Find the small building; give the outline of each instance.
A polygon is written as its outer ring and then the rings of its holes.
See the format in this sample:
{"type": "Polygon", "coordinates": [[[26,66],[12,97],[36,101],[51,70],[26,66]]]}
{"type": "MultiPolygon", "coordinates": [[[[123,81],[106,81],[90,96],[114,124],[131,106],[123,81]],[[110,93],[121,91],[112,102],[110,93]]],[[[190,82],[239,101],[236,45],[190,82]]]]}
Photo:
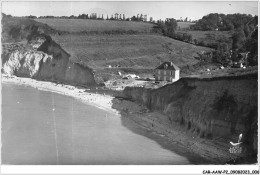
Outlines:
{"type": "Polygon", "coordinates": [[[164,63],[157,67],[156,69],[155,76],[155,80],[158,81],[168,81],[173,82],[179,80],[180,72],[180,68],[176,66],[176,65],[172,63],[174,62],[164,62],[164,63]]]}

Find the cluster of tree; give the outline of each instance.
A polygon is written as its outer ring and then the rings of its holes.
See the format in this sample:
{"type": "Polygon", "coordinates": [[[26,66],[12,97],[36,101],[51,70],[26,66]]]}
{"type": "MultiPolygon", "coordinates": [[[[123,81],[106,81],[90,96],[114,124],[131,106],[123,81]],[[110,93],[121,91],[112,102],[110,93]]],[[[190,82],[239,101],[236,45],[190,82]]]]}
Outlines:
{"type": "Polygon", "coordinates": [[[228,31],[240,28],[243,28],[247,25],[248,28],[253,27],[247,24],[254,18],[252,15],[240,14],[229,14],[225,15],[225,14],[212,13],[202,17],[202,19],[198,20],[195,25],[192,25],[191,28],[193,30],[211,31],[214,30],[224,31],[228,31]]]}
{"type": "MultiPolygon", "coordinates": [[[[101,14],[97,15],[97,13],[86,14],[82,13],[84,14],[81,14],[77,16],[72,15],[70,16],[43,16],[37,17],[40,19],[43,18],[51,18],[66,19],[93,19],[102,20],[104,19],[103,14],[99,15],[101,14]]],[[[26,16],[24,17],[31,18],[37,18],[36,16],[33,16],[29,15],[31,16],[26,16]]]]}
{"type": "Polygon", "coordinates": [[[226,15],[227,18],[224,18],[223,15],[210,14],[203,18],[193,29],[197,27],[206,27],[202,29],[215,30],[215,28],[221,26],[218,23],[222,25],[222,27],[233,26],[227,30],[233,29],[229,32],[233,33],[230,38],[228,35],[222,34],[224,35],[219,34],[211,33],[206,34],[204,40],[198,40],[194,39],[192,42],[192,37],[187,34],[183,33],[176,33],[174,38],[183,41],[188,42],[201,46],[213,48],[214,50],[212,54],[208,60],[225,65],[230,64],[232,65],[235,62],[240,62],[246,65],[254,66],[258,64],[258,32],[257,28],[258,24],[258,16],[253,17],[249,15],[233,14],[235,15],[226,15]],[[204,25],[197,25],[199,23],[204,25]],[[227,19],[229,19],[229,25],[227,19]]]}
{"type": "Polygon", "coordinates": [[[194,25],[190,27],[194,30],[201,30],[205,31],[209,30],[213,30],[232,31],[232,37],[227,37],[223,35],[220,37],[219,35],[213,36],[215,34],[209,34],[206,37],[204,42],[203,40],[197,41],[195,38],[194,44],[202,46],[210,47],[216,50],[213,53],[212,61],[223,64],[227,64],[235,62],[241,62],[241,60],[244,64],[251,65],[257,65],[258,61],[258,50],[257,46],[258,42],[257,38],[258,34],[257,32],[258,18],[257,16],[253,17],[251,15],[239,14],[232,14],[227,15],[219,14],[210,14],[205,16],[194,25]],[[246,56],[241,56],[241,54],[244,54],[247,53],[246,56]],[[205,41],[213,41],[207,43],[205,41]],[[242,61],[245,57],[247,59],[242,61]]]}
{"type": "Polygon", "coordinates": [[[112,14],[110,18],[109,19],[108,14],[106,20],[126,20],[124,13],[123,15],[121,14],[115,13],[114,16],[112,14]]]}
{"type": "Polygon", "coordinates": [[[156,33],[161,33],[166,36],[173,38],[174,38],[176,29],[177,27],[177,21],[173,18],[168,18],[164,21],[162,20],[158,20],[156,24],[158,24],[153,27],[153,28],[156,33]]]}
{"type": "MultiPolygon", "coordinates": [[[[136,15],[138,16],[134,16],[130,18],[132,22],[133,21],[140,21],[147,22],[147,15],[139,14],[136,15]]],[[[151,18],[150,17],[150,19],[151,19],[151,18]]]]}
{"type": "Polygon", "coordinates": [[[249,65],[258,65],[258,31],[257,27],[253,33],[252,33],[251,37],[246,40],[245,44],[245,48],[248,52],[249,51],[248,57],[248,61],[249,65]]]}
{"type": "Polygon", "coordinates": [[[187,16],[184,20],[182,17],[179,19],[177,19],[177,22],[189,22],[194,23],[198,21],[192,21],[190,18],[189,21],[187,16]]]}
{"type": "Polygon", "coordinates": [[[219,48],[219,44],[225,44],[230,50],[232,47],[232,38],[228,35],[230,34],[224,35],[226,34],[217,33],[219,34],[213,33],[206,33],[204,38],[196,39],[193,40],[193,43],[196,45],[207,47],[214,48],[212,49],[217,49],[219,48]]]}
{"type": "MultiPolygon", "coordinates": [[[[80,14],[77,16],[72,15],[70,16],[42,16],[38,17],[39,19],[44,18],[51,18],[68,19],[90,19],[101,20],[105,20],[105,18],[103,14],[98,14],[97,16],[97,13],[86,14],[82,13],[84,14],[80,14]]],[[[116,20],[129,21],[133,21],[148,22],[147,15],[140,14],[136,14],[138,15],[127,18],[126,19],[125,14],[120,14],[116,13],[110,17],[107,14],[106,19],[107,20],[116,20]]],[[[38,16],[33,16],[32,15],[24,17],[29,18],[36,19],[37,17],[38,16]]],[[[151,16],[149,22],[155,22],[151,16]]],[[[10,15],[9,15],[10,17],[12,16],[10,15]]]]}
{"type": "Polygon", "coordinates": [[[154,31],[157,33],[162,33],[164,35],[174,39],[190,43],[192,42],[192,35],[188,33],[176,32],[177,26],[178,26],[177,22],[178,21],[173,18],[168,18],[164,21],[160,20],[157,21],[157,25],[153,27],[154,31]]]}
{"type": "Polygon", "coordinates": [[[174,39],[186,42],[191,43],[193,41],[192,36],[192,35],[188,33],[184,33],[179,32],[175,33],[174,38],[174,39]]]}
{"type": "Polygon", "coordinates": [[[219,42],[218,45],[217,49],[213,52],[213,61],[218,63],[225,64],[231,63],[234,62],[242,62],[247,65],[254,66],[258,64],[258,31],[257,26],[254,31],[250,33],[246,38],[246,36],[243,30],[239,30],[234,33],[231,38],[232,42],[231,46],[228,44],[224,42],[219,42]],[[245,56],[241,56],[241,52],[245,54],[245,56]]]}

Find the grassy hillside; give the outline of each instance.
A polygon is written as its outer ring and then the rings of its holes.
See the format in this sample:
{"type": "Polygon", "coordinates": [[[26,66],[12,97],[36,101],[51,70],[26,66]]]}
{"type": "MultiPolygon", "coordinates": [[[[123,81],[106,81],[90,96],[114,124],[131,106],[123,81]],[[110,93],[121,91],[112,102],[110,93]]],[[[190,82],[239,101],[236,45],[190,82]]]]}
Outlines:
{"type": "MultiPolygon", "coordinates": [[[[199,61],[193,58],[203,51],[209,51],[209,48],[201,47],[179,41],[157,34],[142,33],[144,31],[152,28],[152,24],[139,22],[117,21],[80,20],[80,19],[75,20],[49,19],[45,21],[53,22],[50,28],[47,24],[43,24],[30,19],[19,18],[12,22],[13,18],[4,20],[3,24],[3,34],[10,37],[10,34],[15,35],[10,38],[17,38],[17,41],[21,40],[21,36],[25,35],[24,39],[28,38],[33,33],[37,33],[40,29],[51,36],[60,46],[70,54],[70,60],[79,64],[91,67],[94,71],[102,77],[106,76],[110,78],[112,74],[116,74],[118,71],[142,73],[152,73],[154,69],[164,61],[172,61],[180,67],[184,67],[188,65],[194,65],[199,61]],[[107,30],[126,29],[126,27],[120,24],[129,24],[133,30],[137,30],[141,32],[139,34],[126,34],[98,34],[90,35],[83,32],[63,33],[55,30],[68,30],[73,31],[90,30],[98,30],[103,31],[107,30]],[[62,27],[61,24],[66,25],[66,27],[62,27]],[[91,22],[93,26],[88,26],[91,22]],[[109,65],[113,67],[109,70],[109,65]],[[61,21],[55,23],[54,21],[61,21]],[[70,21],[67,24],[66,21],[70,21]]],[[[43,21],[43,19],[37,21],[43,21]]]]}
{"type": "Polygon", "coordinates": [[[195,46],[190,44],[171,39],[170,38],[158,35],[149,35],[145,34],[137,35],[84,35],[80,34],[76,35],[68,35],[53,35],[53,39],[63,47],[67,51],[72,55],[71,59],[82,64],[87,64],[93,68],[108,67],[108,65],[115,67],[116,65],[120,65],[120,67],[145,68],[154,68],[158,66],[160,62],[167,61],[172,61],[179,66],[190,65],[197,63],[197,61],[194,57],[197,52],[210,50],[207,48],[195,46]]]}
{"type": "Polygon", "coordinates": [[[141,34],[137,35],[96,35],[69,34],[65,35],[53,35],[52,38],[64,48],[67,52],[71,54],[71,59],[73,62],[77,62],[83,65],[87,65],[94,70],[97,77],[101,77],[101,81],[110,79],[118,75],[118,71],[128,73],[135,73],[141,75],[149,75],[153,74],[155,68],[165,61],[172,61],[180,67],[196,64],[198,61],[193,57],[197,56],[197,52],[207,51],[211,50],[209,48],[201,47],[171,39],[167,37],[156,35],[141,34]],[[108,68],[110,64],[113,68],[108,68]]]}
{"type": "Polygon", "coordinates": [[[154,25],[150,23],[139,22],[125,21],[120,21],[102,20],[98,20],[78,19],[36,19],[36,21],[47,24],[57,30],[64,31],[72,32],[76,32],[87,31],[87,32],[94,31],[102,32],[106,31],[119,30],[129,31],[131,30],[144,33],[143,32],[147,33],[151,32],[154,25]]]}

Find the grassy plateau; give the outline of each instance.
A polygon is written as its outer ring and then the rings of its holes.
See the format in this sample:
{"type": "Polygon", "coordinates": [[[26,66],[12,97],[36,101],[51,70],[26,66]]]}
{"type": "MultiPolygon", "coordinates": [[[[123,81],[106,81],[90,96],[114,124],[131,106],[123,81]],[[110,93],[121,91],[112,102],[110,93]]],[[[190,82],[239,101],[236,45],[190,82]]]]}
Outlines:
{"type": "Polygon", "coordinates": [[[141,32],[145,32],[147,33],[151,31],[154,25],[155,24],[140,22],[125,21],[105,20],[99,20],[79,19],[36,19],[36,21],[46,24],[55,29],[60,31],[77,32],[88,31],[86,32],[94,31],[101,32],[105,31],[120,30],[128,31],[131,30],[141,32]]]}

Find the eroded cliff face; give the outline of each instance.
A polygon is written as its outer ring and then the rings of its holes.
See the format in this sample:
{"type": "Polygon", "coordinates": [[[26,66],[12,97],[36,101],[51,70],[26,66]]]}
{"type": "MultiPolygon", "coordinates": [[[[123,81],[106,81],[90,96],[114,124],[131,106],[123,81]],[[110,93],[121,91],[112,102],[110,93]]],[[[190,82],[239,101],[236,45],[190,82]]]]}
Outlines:
{"type": "Polygon", "coordinates": [[[169,122],[177,122],[191,132],[195,133],[200,137],[211,138],[225,136],[238,135],[243,132],[243,136],[242,143],[249,145],[256,153],[258,140],[257,139],[257,129],[258,115],[257,110],[258,106],[257,101],[258,91],[257,74],[237,77],[221,77],[209,79],[202,79],[188,78],[182,79],[177,82],[155,90],[140,88],[126,88],[123,93],[128,97],[138,102],[143,104],[152,110],[157,110],[162,112],[168,116],[169,122]]]}
{"type": "Polygon", "coordinates": [[[31,48],[17,48],[11,51],[2,54],[3,59],[2,66],[2,71],[4,74],[13,75],[20,77],[27,77],[36,79],[41,80],[53,81],[57,81],[75,85],[88,86],[96,86],[93,73],[91,69],[70,61],[70,55],[65,51],[56,43],[48,36],[44,35],[39,37],[34,40],[36,41],[30,41],[31,45],[31,48]]]}

